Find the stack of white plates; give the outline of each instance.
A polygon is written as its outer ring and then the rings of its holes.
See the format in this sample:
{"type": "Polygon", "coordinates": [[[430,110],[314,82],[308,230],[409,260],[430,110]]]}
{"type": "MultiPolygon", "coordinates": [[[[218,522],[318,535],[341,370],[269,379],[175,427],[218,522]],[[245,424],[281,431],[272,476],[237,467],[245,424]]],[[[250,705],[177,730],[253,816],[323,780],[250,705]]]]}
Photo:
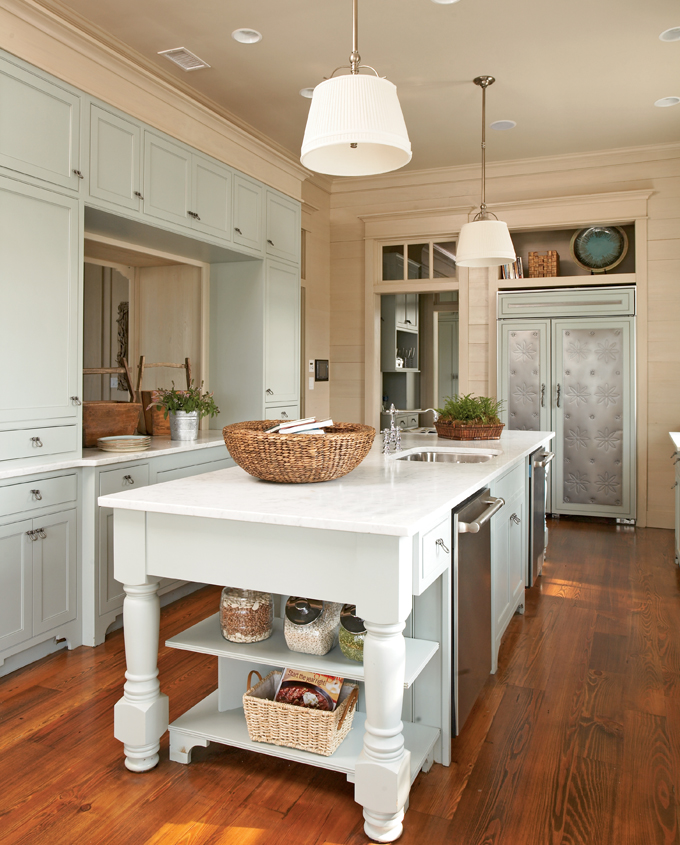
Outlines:
{"type": "Polygon", "coordinates": [[[151,444],[151,440],[150,436],[142,435],[121,435],[100,438],[96,441],[99,448],[105,451],[118,452],[138,452],[148,449],[151,444]]]}

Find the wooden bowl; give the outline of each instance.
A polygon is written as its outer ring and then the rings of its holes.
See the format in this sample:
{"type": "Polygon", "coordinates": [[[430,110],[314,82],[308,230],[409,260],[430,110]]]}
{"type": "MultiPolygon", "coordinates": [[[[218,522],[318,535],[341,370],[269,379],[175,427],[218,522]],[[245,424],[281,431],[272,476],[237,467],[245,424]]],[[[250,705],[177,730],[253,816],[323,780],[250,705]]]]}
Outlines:
{"type": "Polygon", "coordinates": [[[138,403],[102,400],[83,401],[83,446],[88,447],[96,446],[98,438],[117,435],[129,435],[134,434],[137,428],[142,405],[138,403]]]}

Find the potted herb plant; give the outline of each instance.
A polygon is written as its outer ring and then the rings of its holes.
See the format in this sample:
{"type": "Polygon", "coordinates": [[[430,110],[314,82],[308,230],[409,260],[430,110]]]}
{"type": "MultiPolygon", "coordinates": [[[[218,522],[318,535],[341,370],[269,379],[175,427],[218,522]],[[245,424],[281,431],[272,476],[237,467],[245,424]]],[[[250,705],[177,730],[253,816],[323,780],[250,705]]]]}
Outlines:
{"type": "Polygon", "coordinates": [[[192,379],[189,389],[177,390],[173,381],[171,389],[157,389],[154,394],[154,401],[148,406],[147,410],[154,407],[164,412],[164,418],[169,417],[171,440],[196,440],[198,435],[198,424],[200,419],[206,416],[213,417],[219,413],[219,409],[215,403],[213,393],[203,391],[204,381],[197,387],[192,379]]]}
{"type": "Polygon", "coordinates": [[[456,394],[447,398],[442,409],[437,409],[438,417],[434,424],[439,437],[458,440],[491,439],[498,439],[504,426],[498,415],[503,403],[490,397],[475,397],[471,394],[461,395],[456,394]]]}

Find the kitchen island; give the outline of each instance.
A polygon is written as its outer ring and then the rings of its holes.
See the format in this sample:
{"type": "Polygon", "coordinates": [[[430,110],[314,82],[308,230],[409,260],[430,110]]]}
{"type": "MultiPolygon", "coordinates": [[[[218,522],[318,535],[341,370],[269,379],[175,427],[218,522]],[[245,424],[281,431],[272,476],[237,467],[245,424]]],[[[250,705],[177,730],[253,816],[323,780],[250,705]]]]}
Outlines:
{"type": "Polygon", "coordinates": [[[281,485],[257,481],[238,467],[99,498],[99,504],[114,509],[115,578],[125,584],[124,620],[127,667],[124,695],[115,707],[115,736],[124,743],[127,768],[142,772],[158,764],[159,739],[168,727],[168,698],[160,692],[157,665],[159,617],[158,580],[167,577],[354,604],[367,629],[363,666],[337,657],[335,653],[315,658],[283,651],[279,629],[271,639],[248,647],[222,641],[215,619],[195,626],[169,644],[218,656],[219,689],[171,725],[170,759],[189,763],[191,747],[217,741],[345,772],[355,784],[355,799],[363,808],[367,836],[385,843],[399,837],[412,780],[434,760],[449,764],[451,699],[450,634],[451,509],[525,463],[528,455],[551,440],[553,433],[511,431],[497,441],[462,443],[442,440],[433,435],[403,434],[401,454],[383,456],[378,439],[365,462],[344,478],[319,484],[281,485]],[[240,704],[249,670],[287,666],[313,669],[363,681],[363,696],[350,735],[331,758],[250,741],[240,704]],[[421,449],[456,450],[471,454],[487,452],[488,460],[478,463],[421,463],[399,459],[421,449]]]}

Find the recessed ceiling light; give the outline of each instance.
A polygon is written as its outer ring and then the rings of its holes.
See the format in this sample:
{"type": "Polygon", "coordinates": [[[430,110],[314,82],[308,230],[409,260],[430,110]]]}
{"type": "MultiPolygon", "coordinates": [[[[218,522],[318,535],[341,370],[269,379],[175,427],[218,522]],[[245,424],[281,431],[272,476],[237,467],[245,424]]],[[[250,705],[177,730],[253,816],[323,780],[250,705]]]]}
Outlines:
{"type": "Polygon", "coordinates": [[[668,29],[663,32],[659,35],[659,39],[663,41],[669,42],[678,41],[680,40],[680,26],[676,26],[668,29]]]}
{"type": "Polygon", "coordinates": [[[239,43],[251,44],[256,43],[262,40],[262,34],[255,30],[248,28],[241,28],[232,32],[231,37],[239,43]]]}
{"type": "Polygon", "coordinates": [[[313,97],[314,87],[305,87],[307,88],[300,89],[299,93],[302,97],[310,99],[313,97]]]}
{"type": "Polygon", "coordinates": [[[500,131],[513,129],[517,125],[515,121],[505,119],[496,121],[490,124],[490,128],[496,130],[500,131]]]}
{"type": "Polygon", "coordinates": [[[432,0],[432,2],[443,5],[448,4],[452,4],[460,1],[458,0],[432,0]]]}
{"type": "Polygon", "coordinates": [[[158,54],[164,56],[178,65],[185,71],[189,71],[204,68],[209,68],[210,65],[188,50],[183,47],[158,52],[158,54]]]}
{"type": "Polygon", "coordinates": [[[667,107],[674,106],[680,103],[680,97],[676,96],[671,96],[669,97],[665,97],[658,100],[654,103],[655,106],[660,107],[667,107]]]}

